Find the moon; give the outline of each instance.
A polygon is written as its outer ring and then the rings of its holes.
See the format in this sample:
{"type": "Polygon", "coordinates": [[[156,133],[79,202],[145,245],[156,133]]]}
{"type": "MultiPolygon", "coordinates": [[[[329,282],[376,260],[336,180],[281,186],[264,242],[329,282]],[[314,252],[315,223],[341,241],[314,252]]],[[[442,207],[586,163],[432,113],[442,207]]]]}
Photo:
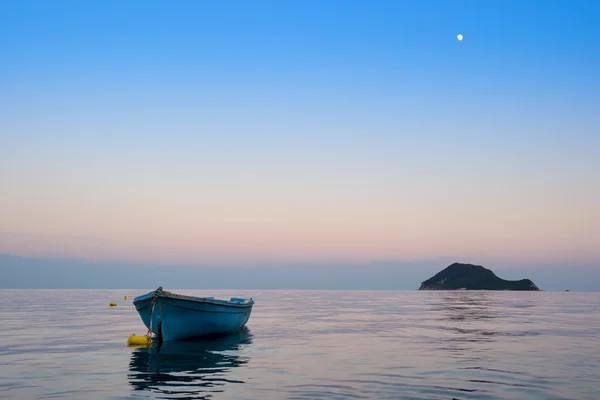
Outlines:
{"type": "Polygon", "coordinates": [[[457,37],[457,38],[460,42],[461,40],[462,42],[463,36],[462,34],[458,34],[457,37]]]}

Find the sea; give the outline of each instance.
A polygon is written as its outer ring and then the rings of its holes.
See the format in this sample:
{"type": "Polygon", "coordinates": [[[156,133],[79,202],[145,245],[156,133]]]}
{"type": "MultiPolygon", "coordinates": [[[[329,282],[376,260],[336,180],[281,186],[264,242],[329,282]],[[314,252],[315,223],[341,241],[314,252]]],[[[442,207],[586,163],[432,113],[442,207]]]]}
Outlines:
{"type": "Polygon", "coordinates": [[[146,330],[128,296],[136,296],[154,289],[143,290],[0,290],[0,399],[417,399],[440,400],[493,399],[600,400],[600,293],[556,292],[434,291],[307,291],[181,290],[185,294],[226,298],[241,296],[253,297],[255,304],[247,328],[231,336],[190,342],[168,342],[159,347],[128,347],[126,338],[133,333],[143,336],[146,330]]]}

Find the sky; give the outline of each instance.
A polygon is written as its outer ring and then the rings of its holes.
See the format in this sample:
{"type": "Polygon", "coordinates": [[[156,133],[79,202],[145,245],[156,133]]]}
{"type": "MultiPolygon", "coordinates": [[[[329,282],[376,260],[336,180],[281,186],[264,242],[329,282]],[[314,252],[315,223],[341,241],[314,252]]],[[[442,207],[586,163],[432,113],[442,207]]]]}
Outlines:
{"type": "MultiPolygon", "coordinates": [[[[600,4],[594,1],[224,1],[7,1],[0,3],[0,254],[46,261],[47,268],[57,268],[53,260],[81,260],[82,279],[92,280],[91,262],[136,269],[148,265],[229,271],[245,268],[274,279],[272,287],[288,285],[299,265],[312,266],[306,270],[307,288],[323,269],[336,276],[351,268],[363,271],[346,285],[355,288],[369,276],[385,288],[388,270],[409,274],[409,288],[455,261],[483,264],[494,269],[569,277],[574,267],[590,272],[579,279],[582,289],[600,269],[600,36],[600,4]],[[387,267],[385,274],[372,269],[373,263],[387,267]]],[[[36,274],[29,274],[13,285],[36,286],[36,274]]],[[[14,264],[3,272],[16,273],[14,264]]]]}

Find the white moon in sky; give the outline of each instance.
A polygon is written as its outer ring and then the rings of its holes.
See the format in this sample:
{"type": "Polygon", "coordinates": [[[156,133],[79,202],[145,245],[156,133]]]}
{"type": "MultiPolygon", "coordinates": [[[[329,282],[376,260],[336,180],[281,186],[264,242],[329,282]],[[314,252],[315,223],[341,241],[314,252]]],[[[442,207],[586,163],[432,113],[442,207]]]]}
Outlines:
{"type": "Polygon", "coordinates": [[[458,34],[457,37],[457,38],[460,42],[461,40],[462,42],[463,36],[462,34],[458,34]]]}

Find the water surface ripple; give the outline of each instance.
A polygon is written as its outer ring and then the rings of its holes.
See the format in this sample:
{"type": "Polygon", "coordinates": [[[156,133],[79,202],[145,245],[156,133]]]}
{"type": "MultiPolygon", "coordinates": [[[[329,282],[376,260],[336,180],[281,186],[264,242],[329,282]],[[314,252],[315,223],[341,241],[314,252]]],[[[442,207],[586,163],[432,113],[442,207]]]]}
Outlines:
{"type": "Polygon", "coordinates": [[[317,291],[182,291],[189,294],[221,297],[252,296],[256,303],[247,329],[224,338],[183,343],[166,343],[160,348],[128,348],[124,342],[130,333],[144,334],[145,330],[130,300],[123,300],[124,295],[140,295],[144,290],[69,290],[59,291],[1,290],[0,300],[0,399],[426,399],[430,400],[473,399],[557,399],[600,400],[600,293],[513,292],[317,291]],[[108,301],[117,301],[118,307],[108,307],[108,301]]]}

